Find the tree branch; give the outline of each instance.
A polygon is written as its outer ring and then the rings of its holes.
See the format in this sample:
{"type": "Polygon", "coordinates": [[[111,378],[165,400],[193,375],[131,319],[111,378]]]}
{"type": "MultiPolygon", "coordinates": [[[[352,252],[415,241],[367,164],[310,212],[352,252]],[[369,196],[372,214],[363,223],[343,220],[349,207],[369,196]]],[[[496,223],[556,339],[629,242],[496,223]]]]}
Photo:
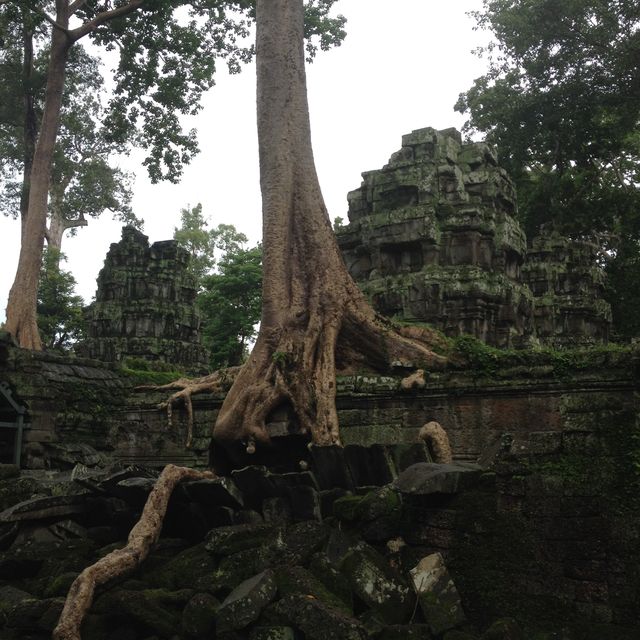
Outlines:
{"type": "MultiPolygon", "coordinates": [[[[69,30],[62,26],[57,21],[44,11],[41,7],[33,6],[27,6],[23,8],[33,12],[40,16],[55,28],[59,30],[68,35],[69,34],[69,30]]],[[[11,0],[0,0],[0,4],[8,4],[11,0]]]]}
{"type": "Polygon", "coordinates": [[[73,42],[78,40],[97,28],[101,25],[112,20],[132,13],[144,5],[147,0],[130,0],[126,5],[107,11],[100,13],[93,19],[79,27],[70,31],[70,37],[73,42]]]}
{"type": "Polygon", "coordinates": [[[69,14],[72,15],[76,12],[75,11],[83,5],[86,4],[86,0],[74,0],[69,7],[69,14]]]}

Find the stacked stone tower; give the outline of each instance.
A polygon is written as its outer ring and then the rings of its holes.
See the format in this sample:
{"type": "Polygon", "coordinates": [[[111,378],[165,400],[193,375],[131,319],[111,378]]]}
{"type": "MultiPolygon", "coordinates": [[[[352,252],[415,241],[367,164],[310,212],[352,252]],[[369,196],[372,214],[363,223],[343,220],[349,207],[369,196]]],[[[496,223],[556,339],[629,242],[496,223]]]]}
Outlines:
{"type": "Polygon", "coordinates": [[[535,296],[534,319],[538,338],[544,343],[556,347],[569,347],[607,342],[612,319],[610,305],[603,299],[605,274],[597,263],[598,245],[588,239],[570,240],[550,228],[545,230],[531,241],[526,260],[522,270],[523,279],[535,296]]]}
{"type": "Polygon", "coordinates": [[[80,350],[83,355],[104,361],[121,361],[127,358],[140,358],[151,361],[162,361],[194,371],[206,368],[207,354],[200,342],[200,318],[195,306],[196,284],[188,271],[189,254],[173,240],[157,242],[150,246],[147,237],[132,227],[124,227],[121,242],[112,244],[98,278],[96,299],[85,311],[89,337],[80,350]]]}
{"type": "Polygon", "coordinates": [[[338,239],[350,272],[380,312],[412,321],[429,323],[451,336],[467,333],[495,346],[507,347],[522,344],[533,334],[532,293],[522,282],[520,274],[526,251],[525,235],[513,216],[516,206],[514,187],[506,172],[498,166],[494,151],[484,143],[463,144],[459,132],[454,129],[439,131],[425,127],[402,137],[402,146],[382,169],[364,173],[362,187],[348,194],[350,224],[338,230],[338,239]]]}

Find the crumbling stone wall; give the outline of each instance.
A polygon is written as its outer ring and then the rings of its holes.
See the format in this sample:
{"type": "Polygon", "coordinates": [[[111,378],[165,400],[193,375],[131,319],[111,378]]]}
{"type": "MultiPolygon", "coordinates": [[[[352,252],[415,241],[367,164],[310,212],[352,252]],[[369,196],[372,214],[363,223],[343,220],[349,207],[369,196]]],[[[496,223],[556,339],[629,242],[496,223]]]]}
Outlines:
{"type": "Polygon", "coordinates": [[[459,132],[454,129],[439,131],[427,127],[402,137],[402,146],[382,169],[363,173],[362,187],[349,193],[349,224],[337,229],[338,241],[350,272],[379,312],[405,321],[429,323],[450,336],[469,334],[491,345],[501,347],[522,347],[539,341],[554,347],[607,342],[611,313],[609,305],[602,298],[603,276],[596,264],[594,245],[583,240],[573,241],[554,235],[536,238],[528,250],[524,232],[516,220],[517,203],[514,185],[504,170],[498,166],[495,152],[485,143],[463,144],[459,132]]]}
{"type": "Polygon", "coordinates": [[[150,246],[147,237],[132,227],[123,227],[121,242],[111,245],[98,279],[96,299],[85,311],[89,338],[77,349],[84,356],[108,362],[122,361],[127,358],[140,358],[151,361],[163,361],[194,372],[207,368],[207,354],[200,341],[200,318],[195,306],[196,284],[187,270],[189,254],[172,240],[157,242],[150,246]]]}
{"type": "Polygon", "coordinates": [[[556,347],[562,347],[603,343],[607,343],[612,319],[610,304],[603,299],[605,274],[597,264],[598,246],[588,239],[570,240],[551,229],[546,229],[531,241],[522,270],[523,279],[535,296],[534,315],[537,334],[541,341],[556,347]]]}

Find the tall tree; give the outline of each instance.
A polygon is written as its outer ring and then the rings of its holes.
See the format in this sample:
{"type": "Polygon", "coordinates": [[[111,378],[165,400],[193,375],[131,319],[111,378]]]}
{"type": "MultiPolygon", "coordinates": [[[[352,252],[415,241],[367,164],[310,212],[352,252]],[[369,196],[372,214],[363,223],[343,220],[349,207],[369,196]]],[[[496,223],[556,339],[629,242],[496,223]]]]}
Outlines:
{"type": "MultiPolygon", "coordinates": [[[[38,275],[46,227],[47,201],[54,151],[59,125],[67,64],[72,47],[83,38],[90,37],[98,44],[119,51],[120,57],[110,115],[106,120],[112,140],[124,142],[139,129],[141,143],[148,151],[146,166],[153,180],[166,178],[177,181],[184,165],[197,150],[194,131],[184,132],[180,125],[180,116],[197,113],[201,94],[212,84],[216,58],[226,58],[231,70],[237,71],[241,62],[251,58],[254,49],[241,45],[254,15],[253,3],[247,0],[103,0],[99,2],[84,0],[43,0],[39,3],[20,0],[0,0],[0,10],[22,9],[42,19],[49,28],[50,37],[44,109],[30,173],[30,189],[17,272],[8,300],[6,328],[16,337],[22,347],[41,349],[35,314],[38,275]]],[[[329,19],[326,15],[335,0],[310,0],[309,11],[313,19],[309,23],[308,35],[319,35],[321,48],[326,48],[342,39],[342,21],[329,19]]],[[[312,56],[316,45],[310,43],[307,50],[312,56]]]]}
{"type": "MultiPolygon", "coordinates": [[[[123,145],[109,142],[102,120],[105,114],[102,102],[103,80],[97,59],[87,54],[80,45],[71,50],[61,115],[61,124],[54,154],[49,192],[49,212],[46,236],[48,246],[61,250],[63,234],[69,229],[73,234],[78,227],[86,226],[88,218],[97,217],[108,210],[124,222],[139,225],[130,208],[129,176],[110,164],[111,156],[124,151],[123,145]]],[[[32,163],[35,140],[43,105],[47,58],[47,50],[40,47],[34,56],[29,51],[34,48],[33,36],[26,33],[27,25],[24,13],[21,21],[0,25],[0,31],[5,37],[5,47],[0,53],[0,94],[4,108],[0,112],[0,210],[4,215],[25,218],[24,204],[28,202],[29,186],[28,170],[32,163]],[[22,37],[17,39],[18,31],[22,31],[22,37]]]]}
{"type": "Polygon", "coordinates": [[[339,428],[335,404],[336,368],[367,366],[379,371],[398,361],[438,366],[443,360],[417,339],[399,335],[390,324],[375,313],[349,275],[336,242],[320,190],[312,153],[304,62],[303,26],[304,16],[302,0],[257,0],[257,96],[260,169],[263,210],[263,298],[260,330],[253,350],[226,397],[214,429],[214,439],[221,443],[244,441],[249,452],[255,450],[256,442],[269,442],[265,421],[273,409],[288,404],[296,414],[302,432],[308,432],[315,443],[326,445],[339,442],[339,428]]]}

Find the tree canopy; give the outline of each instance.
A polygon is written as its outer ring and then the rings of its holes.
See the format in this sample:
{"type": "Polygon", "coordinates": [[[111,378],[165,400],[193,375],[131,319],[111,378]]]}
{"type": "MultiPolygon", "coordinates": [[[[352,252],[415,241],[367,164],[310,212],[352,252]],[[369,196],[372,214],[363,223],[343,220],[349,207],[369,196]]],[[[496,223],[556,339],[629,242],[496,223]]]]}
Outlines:
{"type": "MultiPolygon", "coordinates": [[[[104,82],[97,59],[89,55],[80,45],[70,52],[58,137],[54,153],[48,203],[49,219],[46,235],[48,245],[60,250],[63,235],[68,229],[73,234],[77,228],[87,224],[87,218],[95,218],[108,210],[124,222],[138,226],[142,223],[134,216],[130,206],[130,177],[111,162],[113,155],[126,151],[126,146],[109,143],[102,121],[105,115],[103,102],[104,82]]],[[[48,50],[41,45],[33,58],[28,59],[26,24],[5,28],[5,47],[0,54],[0,96],[4,107],[0,112],[0,210],[5,215],[15,217],[23,214],[21,200],[29,190],[29,177],[24,170],[32,164],[33,147],[30,143],[29,126],[39,130],[43,111],[48,50]],[[25,72],[31,81],[25,81],[25,72]]]]}
{"type": "Polygon", "coordinates": [[[237,231],[233,225],[221,224],[212,229],[208,228],[209,222],[204,216],[200,202],[196,206],[183,208],[180,213],[181,217],[181,228],[174,228],[174,238],[178,244],[189,252],[190,256],[189,270],[194,277],[199,289],[202,285],[203,278],[211,273],[216,265],[216,251],[221,251],[225,254],[240,250],[242,245],[247,242],[247,237],[242,233],[237,231]]]}
{"type": "Polygon", "coordinates": [[[466,132],[479,131],[498,146],[501,163],[517,181],[522,218],[529,232],[536,230],[541,223],[552,221],[571,232],[611,231],[640,234],[638,187],[640,175],[640,5],[633,0],[484,0],[482,10],[474,13],[479,27],[493,31],[496,41],[479,52],[489,58],[488,74],[477,79],[469,90],[461,95],[455,108],[470,115],[466,132]]]}

